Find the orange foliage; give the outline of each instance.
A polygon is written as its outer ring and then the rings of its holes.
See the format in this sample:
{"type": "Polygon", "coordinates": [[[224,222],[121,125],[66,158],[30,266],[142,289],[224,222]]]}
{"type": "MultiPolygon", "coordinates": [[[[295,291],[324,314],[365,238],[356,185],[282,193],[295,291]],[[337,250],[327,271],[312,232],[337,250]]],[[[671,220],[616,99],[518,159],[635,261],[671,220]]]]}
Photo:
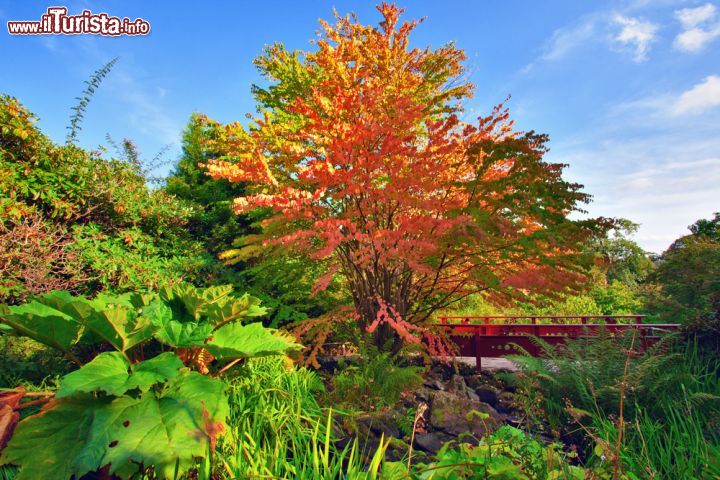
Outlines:
{"type": "Polygon", "coordinates": [[[322,34],[313,53],[287,52],[281,44],[270,47],[256,63],[273,85],[267,90],[255,88],[260,114],[247,129],[238,123],[219,127],[215,148],[224,155],[209,164],[210,176],[248,183],[251,194],[235,201],[235,212],[242,213],[261,208],[270,212],[262,223],[263,233],[251,240],[265,247],[286,246],[332,264],[331,268],[347,280],[361,327],[375,335],[376,341],[417,342],[431,313],[471,293],[489,290],[498,298],[571,286],[582,277],[581,245],[600,223],[572,221],[566,216],[588,197],[575,185],[561,179],[563,165],[544,162],[546,136],[515,131],[507,109],[501,105],[472,124],[459,120],[463,102],[472,95],[473,86],[463,79],[464,52],[449,44],[437,50],[410,48],[409,35],[419,22],[400,22],[401,9],[384,3],[378,8],[384,18],[378,28],[360,24],[354,16],[339,17],[334,25],[322,21],[322,34]]]}

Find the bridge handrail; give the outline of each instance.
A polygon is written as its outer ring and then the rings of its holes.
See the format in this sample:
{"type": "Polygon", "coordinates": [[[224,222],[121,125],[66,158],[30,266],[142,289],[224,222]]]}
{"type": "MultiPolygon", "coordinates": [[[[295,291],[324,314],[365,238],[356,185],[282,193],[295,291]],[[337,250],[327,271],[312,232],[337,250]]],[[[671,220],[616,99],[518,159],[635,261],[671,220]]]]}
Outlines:
{"type": "Polygon", "coordinates": [[[639,314],[607,315],[597,314],[599,315],[539,315],[541,314],[534,315],[528,314],[530,315],[449,315],[439,316],[442,318],[527,318],[531,317],[554,318],[576,318],[587,317],[602,318],[606,317],[625,318],[646,317],[646,315],[639,314]]]}
{"type": "Polygon", "coordinates": [[[491,320],[512,320],[529,319],[533,324],[537,324],[538,320],[549,320],[551,325],[560,325],[565,323],[559,323],[554,321],[561,320],[578,320],[578,324],[588,324],[589,321],[598,320],[603,320],[608,324],[617,324],[619,320],[624,320],[631,319],[638,323],[642,324],[645,315],[513,315],[507,316],[487,315],[467,316],[439,316],[441,324],[447,324],[449,320],[461,320],[461,324],[467,325],[472,320],[483,320],[483,324],[490,325],[496,324],[505,325],[517,324],[517,322],[491,322],[491,320]]]}
{"type": "Polygon", "coordinates": [[[507,327],[537,327],[562,328],[573,329],[586,327],[591,328],[609,327],[613,329],[622,328],[637,328],[642,329],[665,328],[678,328],[681,324],[652,324],[648,323],[634,324],[543,324],[523,323],[521,324],[436,324],[437,327],[451,328],[460,328],[507,327]]]}
{"type": "Polygon", "coordinates": [[[594,336],[604,328],[612,334],[622,331],[638,330],[640,335],[647,338],[655,336],[660,331],[672,331],[680,328],[680,324],[645,324],[641,323],[623,324],[614,323],[602,324],[595,323],[571,324],[543,324],[533,323],[511,324],[468,323],[454,324],[443,323],[435,326],[449,330],[451,336],[459,335],[461,336],[469,334],[478,337],[514,337],[530,335],[546,338],[561,336],[580,337],[589,335],[594,336]]]}

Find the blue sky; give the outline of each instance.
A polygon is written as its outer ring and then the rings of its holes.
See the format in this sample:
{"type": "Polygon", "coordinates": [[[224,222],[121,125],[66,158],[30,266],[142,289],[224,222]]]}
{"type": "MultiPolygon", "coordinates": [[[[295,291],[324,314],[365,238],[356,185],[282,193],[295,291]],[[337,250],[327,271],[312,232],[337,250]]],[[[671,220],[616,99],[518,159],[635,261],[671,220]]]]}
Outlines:
{"type": "MultiPolygon", "coordinates": [[[[551,139],[549,159],[570,164],[566,177],[584,184],[595,200],[589,207],[590,214],[628,218],[642,225],[635,239],[648,251],[661,252],[693,222],[720,209],[720,1],[647,0],[643,1],[447,1],[405,1],[406,18],[427,17],[412,37],[415,46],[438,46],[453,40],[468,53],[467,65],[478,91],[466,108],[469,121],[512,94],[509,106],[519,128],[549,133],[551,139]]],[[[105,143],[105,136],[132,138],[146,157],[152,157],[166,145],[171,145],[166,158],[176,159],[180,149],[180,132],[194,110],[224,122],[245,119],[245,113],[254,111],[249,85],[261,81],[251,62],[265,45],[281,40],[288,48],[309,49],[320,18],[330,19],[334,7],[339,13],[356,12],[364,23],[376,23],[379,16],[372,1],[269,1],[223,2],[73,1],[68,3],[0,0],[0,51],[4,63],[0,73],[0,91],[17,97],[40,117],[39,126],[56,141],[64,141],[71,108],[93,70],[116,56],[122,57],[89,105],[79,143],[91,149],[105,143]],[[91,36],[9,36],[4,25],[7,20],[38,20],[49,5],[66,5],[72,15],[85,9],[133,19],[142,16],[153,27],[150,36],[111,38],[91,36]]]]}

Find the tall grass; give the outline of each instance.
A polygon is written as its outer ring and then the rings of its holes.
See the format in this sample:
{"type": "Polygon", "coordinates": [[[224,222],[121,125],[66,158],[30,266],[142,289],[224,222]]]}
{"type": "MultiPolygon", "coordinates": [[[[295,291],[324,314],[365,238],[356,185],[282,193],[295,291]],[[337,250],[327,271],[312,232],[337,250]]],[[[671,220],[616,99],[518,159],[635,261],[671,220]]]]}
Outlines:
{"type": "Polygon", "coordinates": [[[322,410],[314,397],[323,389],[323,384],[314,373],[303,368],[290,368],[281,359],[269,358],[250,361],[237,371],[237,377],[232,380],[230,392],[231,415],[228,422],[229,430],[219,445],[215,460],[217,473],[236,479],[285,478],[326,480],[335,479],[373,479],[377,477],[388,444],[383,441],[370,458],[364,458],[356,440],[342,448],[336,447],[332,412],[322,410]]]}
{"type": "Polygon", "coordinates": [[[634,349],[630,338],[612,338],[606,334],[594,339],[569,340],[567,347],[553,347],[538,340],[548,358],[513,357],[522,368],[518,383],[529,414],[535,416],[535,425],[546,421],[554,433],[582,446],[591,463],[617,461],[625,472],[630,472],[639,478],[671,479],[716,478],[720,473],[720,358],[703,354],[695,341],[683,342],[679,336],[669,337],[642,355],[634,349]]]}

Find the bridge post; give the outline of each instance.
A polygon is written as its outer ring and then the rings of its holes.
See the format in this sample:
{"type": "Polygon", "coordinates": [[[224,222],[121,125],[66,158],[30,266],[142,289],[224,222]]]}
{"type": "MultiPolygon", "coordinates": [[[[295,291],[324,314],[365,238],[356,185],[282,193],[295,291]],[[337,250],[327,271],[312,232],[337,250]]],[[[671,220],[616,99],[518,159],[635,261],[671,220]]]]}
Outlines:
{"type": "Polygon", "coordinates": [[[481,373],[482,368],[481,345],[481,340],[480,329],[476,327],[474,330],[475,340],[475,347],[476,367],[476,371],[478,374],[481,373]]]}

